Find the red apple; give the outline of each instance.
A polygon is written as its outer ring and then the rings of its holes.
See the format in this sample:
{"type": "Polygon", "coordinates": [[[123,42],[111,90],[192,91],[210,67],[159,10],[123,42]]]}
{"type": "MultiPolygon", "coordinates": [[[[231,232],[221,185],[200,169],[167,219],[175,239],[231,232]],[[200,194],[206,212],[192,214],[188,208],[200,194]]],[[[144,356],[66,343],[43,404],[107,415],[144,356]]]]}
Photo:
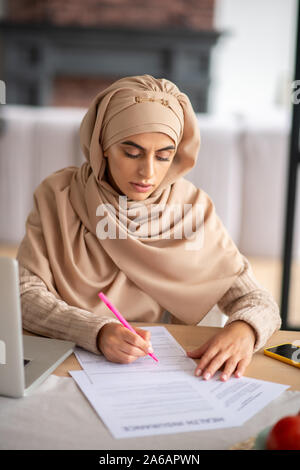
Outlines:
{"type": "Polygon", "coordinates": [[[279,420],[273,427],[269,433],[267,439],[266,446],[268,450],[300,450],[300,411],[299,415],[287,416],[279,420]]]}

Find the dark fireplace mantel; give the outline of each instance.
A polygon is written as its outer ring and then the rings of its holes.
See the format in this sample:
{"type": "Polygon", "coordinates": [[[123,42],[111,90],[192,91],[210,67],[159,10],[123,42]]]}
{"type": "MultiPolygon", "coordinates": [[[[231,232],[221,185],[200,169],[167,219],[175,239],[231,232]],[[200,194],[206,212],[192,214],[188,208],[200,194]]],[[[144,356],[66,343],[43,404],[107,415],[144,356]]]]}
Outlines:
{"type": "Polygon", "coordinates": [[[214,31],[198,31],[179,29],[134,29],[70,26],[58,26],[47,24],[25,24],[6,22],[0,22],[1,78],[6,84],[6,104],[49,105],[51,98],[55,78],[60,76],[85,77],[120,78],[124,76],[149,74],[159,78],[166,78],[174,81],[182,91],[188,94],[196,112],[206,112],[208,104],[208,93],[210,81],[210,61],[211,51],[221,33],[214,31]]]}

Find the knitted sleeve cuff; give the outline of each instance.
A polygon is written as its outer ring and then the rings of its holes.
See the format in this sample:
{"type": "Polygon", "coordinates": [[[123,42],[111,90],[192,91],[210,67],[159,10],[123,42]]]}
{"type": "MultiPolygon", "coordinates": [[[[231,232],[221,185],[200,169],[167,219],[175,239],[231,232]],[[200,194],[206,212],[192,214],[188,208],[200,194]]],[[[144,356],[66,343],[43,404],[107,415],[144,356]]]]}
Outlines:
{"type": "Polygon", "coordinates": [[[96,354],[101,354],[97,344],[98,335],[100,330],[105,324],[113,322],[120,323],[116,318],[109,316],[99,316],[89,311],[72,306],[61,300],[56,298],[47,288],[43,281],[37,276],[27,269],[20,265],[19,268],[19,277],[23,326],[26,330],[40,335],[58,339],[69,340],[75,342],[79,346],[87,350],[96,354]]]}
{"type": "Polygon", "coordinates": [[[245,269],[231,287],[219,301],[217,306],[229,317],[226,326],[236,320],[242,320],[249,324],[255,330],[256,338],[254,352],[262,348],[273,333],[281,327],[281,320],[278,306],[270,293],[262,286],[258,283],[254,276],[252,269],[248,260],[244,256],[245,269]]]}

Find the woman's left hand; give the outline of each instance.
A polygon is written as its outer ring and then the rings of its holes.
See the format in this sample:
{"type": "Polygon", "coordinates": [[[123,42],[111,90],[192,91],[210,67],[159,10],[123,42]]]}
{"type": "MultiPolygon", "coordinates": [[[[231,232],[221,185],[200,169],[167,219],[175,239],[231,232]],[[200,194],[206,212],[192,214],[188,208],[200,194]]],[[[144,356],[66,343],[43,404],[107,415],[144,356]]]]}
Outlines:
{"type": "Polygon", "coordinates": [[[201,374],[206,381],[213,376],[217,370],[224,366],[221,376],[221,380],[226,381],[234,372],[236,377],[241,377],[252,358],[255,341],[255,333],[252,327],[244,321],[237,320],[224,327],[221,332],[217,334],[199,348],[186,353],[188,356],[194,359],[201,358],[195,370],[195,375],[200,376],[201,374]]]}

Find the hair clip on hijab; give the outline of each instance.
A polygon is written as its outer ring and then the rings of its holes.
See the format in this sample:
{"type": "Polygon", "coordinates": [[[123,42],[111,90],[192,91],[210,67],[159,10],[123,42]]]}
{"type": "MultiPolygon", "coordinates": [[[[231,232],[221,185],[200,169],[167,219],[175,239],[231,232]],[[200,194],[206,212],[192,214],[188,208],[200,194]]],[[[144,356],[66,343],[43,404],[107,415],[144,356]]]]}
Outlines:
{"type": "Polygon", "coordinates": [[[165,106],[167,106],[169,105],[169,101],[162,98],[163,99],[157,99],[157,100],[153,98],[146,98],[138,96],[135,97],[135,102],[140,103],[148,101],[153,102],[158,102],[165,106]]]}

